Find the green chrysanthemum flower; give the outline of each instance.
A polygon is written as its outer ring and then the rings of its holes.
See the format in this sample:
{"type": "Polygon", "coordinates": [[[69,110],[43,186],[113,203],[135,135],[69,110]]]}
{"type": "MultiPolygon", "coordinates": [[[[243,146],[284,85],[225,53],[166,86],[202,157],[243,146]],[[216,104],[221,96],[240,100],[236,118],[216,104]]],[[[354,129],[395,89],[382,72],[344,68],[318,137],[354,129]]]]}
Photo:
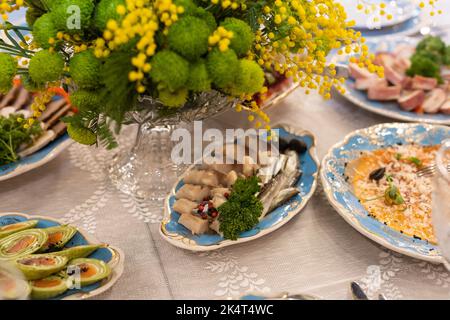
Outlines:
{"type": "Polygon", "coordinates": [[[63,0],[40,0],[42,4],[43,4],[45,8],[51,11],[54,7],[62,1],[63,0]]]}
{"type": "Polygon", "coordinates": [[[182,18],[173,25],[169,30],[168,39],[169,47],[174,51],[192,61],[197,59],[208,51],[208,39],[210,34],[210,30],[206,22],[201,19],[190,16],[182,18]]]}
{"type": "Polygon", "coordinates": [[[193,14],[196,11],[197,7],[193,1],[191,0],[176,0],[172,2],[178,6],[182,6],[184,9],[184,13],[185,15],[189,15],[193,14]]]}
{"type": "Polygon", "coordinates": [[[121,17],[116,10],[118,5],[125,5],[125,0],[101,0],[97,6],[95,10],[95,18],[94,22],[96,27],[101,31],[105,30],[107,23],[110,19],[115,19],[113,20],[119,21],[121,17]]]}
{"type": "Polygon", "coordinates": [[[34,23],[32,33],[34,41],[41,47],[44,49],[48,49],[50,46],[49,41],[50,37],[56,39],[56,35],[58,31],[54,24],[53,20],[53,15],[50,13],[46,13],[37,19],[34,23]]]}
{"type": "Polygon", "coordinates": [[[203,8],[198,8],[192,15],[205,21],[209,28],[211,34],[217,28],[217,24],[214,16],[211,12],[207,11],[203,8]]]}
{"type": "Polygon", "coordinates": [[[97,141],[97,136],[93,131],[88,128],[83,127],[79,127],[69,123],[67,126],[67,131],[70,137],[75,141],[81,144],[88,145],[94,145],[97,141]]]}
{"type": "Polygon", "coordinates": [[[33,7],[29,7],[26,12],[26,21],[28,26],[31,27],[32,27],[37,19],[42,16],[44,12],[41,11],[33,7]]]}
{"type": "Polygon", "coordinates": [[[187,88],[196,92],[209,91],[211,88],[211,80],[209,76],[206,64],[204,60],[200,60],[190,65],[189,76],[187,83],[187,88]]]}
{"type": "Polygon", "coordinates": [[[232,95],[239,96],[242,94],[252,95],[258,92],[264,87],[265,77],[263,69],[256,62],[245,59],[241,59],[239,65],[239,70],[238,74],[236,78],[236,82],[232,85],[229,91],[232,95]]]}
{"type": "Polygon", "coordinates": [[[209,53],[207,59],[207,66],[209,74],[214,84],[220,88],[225,88],[232,84],[235,80],[239,69],[239,61],[237,56],[234,50],[230,49],[224,52],[220,51],[216,48],[209,53]]]}
{"type": "Polygon", "coordinates": [[[84,29],[88,28],[91,24],[91,17],[93,13],[95,6],[92,0],[60,0],[52,6],[52,11],[54,19],[54,25],[60,30],[64,30],[68,32],[75,33],[79,32],[84,29]],[[77,19],[76,15],[78,11],[74,9],[79,7],[79,25],[77,25],[77,19]]]}
{"type": "Polygon", "coordinates": [[[239,57],[244,56],[252,47],[254,40],[254,34],[250,26],[245,22],[241,20],[234,18],[227,18],[220,24],[227,30],[233,32],[233,36],[231,40],[230,48],[234,50],[239,57]]]}
{"type": "Polygon", "coordinates": [[[163,89],[159,91],[159,99],[165,106],[174,108],[183,106],[186,103],[188,95],[188,91],[186,88],[182,88],[174,92],[172,92],[167,89],[163,89]]]}
{"type": "Polygon", "coordinates": [[[175,91],[179,89],[185,85],[187,81],[189,74],[189,63],[183,58],[174,52],[169,50],[164,50],[157,53],[153,58],[151,62],[152,64],[152,70],[150,73],[151,78],[158,83],[165,83],[171,91],[175,91]]]}
{"type": "Polygon", "coordinates": [[[13,57],[8,54],[4,53],[0,53],[0,93],[7,93],[12,87],[14,75],[15,77],[17,70],[17,63],[13,57]]]}
{"type": "Polygon", "coordinates": [[[74,92],[70,95],[70,99],[72,106],[76,107],[80,110],[98,110],[101,106],[101,100],[97,91],[85,90],[81,89],[74,92]]]}
{"type": "Polygon", "coordinates": [[[59,79],[63,73],[64,63],[63,57],[58,53],[52,53],[46,50],[38,51],[30,60],[29,65],[29,74],[32,80],[38,84],[43,84],[47,82],[55,81],[59,79]]]}
{"type": "Polygon", "coordinates": [[[74,55],[70,62],[70,74],[72,78],[79,87],[84,88],[94,88],[99,86],[100,80],[99,75],[101,67],[101,61],[96,58],[92,50],[88,50],[74,55]]]}

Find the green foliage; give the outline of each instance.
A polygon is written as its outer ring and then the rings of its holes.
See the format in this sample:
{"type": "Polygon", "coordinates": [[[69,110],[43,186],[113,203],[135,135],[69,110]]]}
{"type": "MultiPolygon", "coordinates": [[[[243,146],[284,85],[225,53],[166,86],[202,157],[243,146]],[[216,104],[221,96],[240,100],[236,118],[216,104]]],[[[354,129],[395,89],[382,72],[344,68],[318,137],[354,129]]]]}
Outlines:
{"type": "Polygon", "coordinates": [[[103,103],[103,107],[102,112],[107,116],[114,120],[119,126],[122,122],[126,112],[131,110],[135,107],[137,99],[137,95],[134,83],[128,80],[128,75],[130,71],[134,70],[134,66],[131,63],[131,59],[134,53],[130,51],[119,51],[111,54],[105,61],[101,69],[101,79],[106,88],[99,92],[99,96],[103,103]]]}
{"type": "Polygon", "coordinates": [[[101,65],[101,61],[96,58],[92,50],[88,50],[80,53],[75,54],[70,61],[70,74],[76,85],[82,88],[95,88],[99,86],[100,82],[99,76],[101,65]]]}
{"type": "Polygon", "coordinates": [[[37,19],[34,24],[32,33],[34,41],[41,47],[44,49],[50,48],[49,39],[52,38],[56,39],[56,35],[58,31],[53,22],[54,18],[52,13],[46,13],[37,19]]]}
{"type": "Polygon", "coordinates": [[[163,89],[159,90],[159,96],[158,98],[165,106],[173,108],[181,107],[186,103],[188,95],[188,91],[186,88],[182,88],[174,92],[172,92],[167,89],[163,89]]]}
{"type": "Polygon", "coordinates": [[[26,129],[24,127],[17,119],[23,116],[17,114],[13,114],[8,117],[0,116],[0,165],[4,165],[19,160],[19,157],[17,151],[22,144],[27,144],[31,143],[33,138],[41,134],[42,132],[39,122],[34,122],[30,128],[26,129]]]}
{"type": "Polygon", "coordinates": [[[58,80],[61,76],[63,72],[64,65],[64,61],[62,56],[58,53],[53,53],[46,50],[38,51],[30,60],[29,67],[29,74],[31,78],[35,83],[39,84],[43,84],[49,82],[58,80]]]}
{"type": "Polygon", "coordinates": [[[254,61],[243,59],[240,62],[239,71],[237,76],[236,81],[231,88],[230,92],[232,95],[239,96],[242,94],[252,95],[258,92],[263,88],[265,81],[265,75],[263,69],[254,61]]]}
{"type": "Polygon", "coordinates": [[[83,126],[77,126],[73,124],[69,123],[68,123],[67,127],[67,131],[70,137],[75,141],[81,144],[86,145],[93,145],[97,143],[97,135],[90,129],[83,126]]]}
{"type": "Polygon", "coordinates": [[[99,96],[98,92],[91,90],[87,90],[81,89],[74,92],[70,95],[70,100],[72,105],[82,111],[86,111],[90,110],[99,111],[101,107],[102,102],[99,96]]]}
{"type": "Polygon", "coordinates": [[[32,27],[37,19],[42,16],[45,12],[33,7],[29,7],[26,12],[26,21],[28,26],[31,27],[32,27]]]}
{"type": "Polygon", "coordinates": [[[216,48],[208,54],[207,61],[207,65],[208,71],[213,82],[216,86],[223,89],[233,84],[235,80],[239,70],[239,61],[237,56],[234,50],[230,49],[224,52],[222,52],[216,48]]]}
{"type": "Polygon", "coordinates": [[[226,18],[221,24],[226,30],[234,32],[232,37],[230,46],[236,53],[240,57],[244,56],[252,47],[254,40],[254,34],[250,26],[245,22],[239,19],[233,18],[226,18]]]}
{"type": "Polygon", "coordinates": [[[210,34],[210,30],[206,22],[202,19],[191,16],[187,16],[177,21],[169,30],[168,39],[169,47],[173,50],[187,59],[193,61],[197,59],[208,51],[208,39],[210,34]]]}
{"type": "Polygon", "coordinates": [[[168,86],[171,91],[176,91],[181,88],[185,86],[189,75],[189,63],[183,58],[174,52],[169,50],[164,50],[157,53],[152,59],[152,69],[150,73],[151,78],[157,83],[163,83],[168,86]]]}
{"type": "Polygon", "coordinates": [[[80,31],[90,27],[91,23],[91,19],[95,6],[92,0],[59,0],[53,5],[51,10],[53,14],[54,23],[58,30],[63,30],[72,33],[79,33],[80,31]],[[67,25],[71,20],[74,13],[68,8],[72,6],[78,6],[80,10],[80,29],[69,29],[67,25]]]}
{"type": "Polygon", "coordinates": [[[440,65],[436,62],[428,57],[419,53],[417,53],[412,56],[411,61],[411,67],[407,71],[407,75],[411,76],[418,75],[435,78],[442,82],[440,71],[440,65]]]}
{"type": "Polygon", "coordinates": [[[196,92],[208,91],[211,90],[211,79],[210,79],[205,61],[202,59],[190,65],[189,76],[187,83],[187,88],[196,92]]]}
{"type": "Polygon", "coordinates": [[[219,213],[220,230],[224,235],[224,239],[236,240],[241,233],[250,230],[259,222],[259,218],[263,210],[263,206],[260,200],[254,195],[260,191],[259,181],[256,175],[248,178],[239,178],[234,185],[228,201],[223,204],[218,208],[219,213]]]}
{"type": "Polygon", "coordinates": [[[1,53],[0,51],[0,93],[7,93],[12,87],[13,83],[13,79],[16,74],[17,70],[17,63],[14,58],[10,55],[6,53],[1,53]]]}
{"type": "Polygon", "coordinates": [[[110,129],[110,123],[103,117],[99,115],[99,113],[92,111],[82,111],[72,116],[63,118],[63,121],[67,123],[68,127],[68,132],[72,139],[82,144],[88,145],[99,144],[110,150],[117,147],[117,142],[113,134],[110,129]]]}
{"type": "Polygon", "coordinates": [[[442,55],[445,54],[446,45],[445,43],[440,37],[428,36],[419,42],[416,48],[416,52],[422,52],[420,51],[430,52],[434,52],[442,54],[442,55]]]}
{"type": "Polygon", "coordinates": [[[101,31],[105,30],[108,20],[113,19],[119,21],[121,17],[116,10],[117,6],[121,5],[125,5],[125,0],[101,0],[95,9],[95,13],[94,20],[95,25],[98,30],[101,31]]]}

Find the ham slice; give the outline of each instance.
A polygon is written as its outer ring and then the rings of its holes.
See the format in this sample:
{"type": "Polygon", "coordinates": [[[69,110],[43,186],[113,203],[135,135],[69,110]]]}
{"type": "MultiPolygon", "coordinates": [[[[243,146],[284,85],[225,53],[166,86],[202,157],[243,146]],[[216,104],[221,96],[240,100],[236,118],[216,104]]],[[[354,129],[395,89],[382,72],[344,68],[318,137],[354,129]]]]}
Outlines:
{"type": "Polygon", "coordinates": [[[369,78],[361,78],[356,80],[355,87],[358,90],[367,90],[371,87],[378,86],[387,86],[388,84],[386,80],[387,79],[376,77],[378,76],[373,76],[369,78]]]}
{"type": "Polygon", "coordinates": [[[364,68],[359,67],[359,65],[354,63],[350,63],[349,66],[349,75],[354,79],[369,78],[374,76],[373,74],[366,69],[364,68]]]}
{"type": "Polygon", "coordinates": [[[395,85],[402,85],[403,82],[405,78],[405,76],[401,73],[395,70],[394,67],[390,66],[384,66],[384,70],[385,78],[391,83],[395,85]]]}
{"type": "Polygon", "coordinates": [[[440,108],[440,112],[444,113],[445,114],[450,114],[450,99],[448,99],[443,103],[445,104],[442,104],[440,108]]]}
{"type": "Polygon", "coordinates": [[[402,89],[401,86],[394,86],[386,87],[388,86],[384,87],[370,87],[368,91],[368,97],[370,100],[385,101],[396,100],[400,98],[400,94],[402,89]]]}
{"type": "Polygon", "coordinates": [[[403,89],[408,90],[412,90],[412,85],[413,81],[411,77],[405,77],[402,83],[402,85],[403,89]]]}
{"type": "Polygon", "coordinates": [[[412,81],[412,88],[416,90],[432,90],[437,87],[438,83],[437,79],[436,78],[422,77],[424,76],[415,75],[412,81]]]}
{"type": "Polygon", "coordinates": [[[447,98],[446,92],[443,90],[439,88],[432,90],[427,96],[422,106],[424,112],[427,113],[437,113],[443,105],[447,98]]]}
{"type": "Polygon", "coordinates": [[[399,105],[400,104],[401,108],[407,111],[411,111],[420,106],[421,106],[425,99],[425,92],[422,90],[417,90],[410,92],[405,92],[398,100],[399,105]]]}

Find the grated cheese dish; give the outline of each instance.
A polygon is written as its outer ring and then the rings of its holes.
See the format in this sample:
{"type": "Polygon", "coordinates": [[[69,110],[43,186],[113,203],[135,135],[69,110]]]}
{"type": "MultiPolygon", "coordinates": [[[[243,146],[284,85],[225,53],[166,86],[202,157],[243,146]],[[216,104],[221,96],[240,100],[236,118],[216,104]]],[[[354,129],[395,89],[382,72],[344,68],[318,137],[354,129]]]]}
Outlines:
{"type": "Polygon", "coordinates": [[[434,159],[439,146],[424,146],[410,145],[400,145],[362,153],[360,157],[348,163],[346,170],[347,179],[354,189],[354,193],[364,207],[372,217],[400,232],[418,239],[426,240],[432,243],[436,243],[436,239],[434,234],[431,215],[432,207],[431,199],[432,189],[432,181],[430,177],[418,177],[417,171],[434,163],[434,159]]]}

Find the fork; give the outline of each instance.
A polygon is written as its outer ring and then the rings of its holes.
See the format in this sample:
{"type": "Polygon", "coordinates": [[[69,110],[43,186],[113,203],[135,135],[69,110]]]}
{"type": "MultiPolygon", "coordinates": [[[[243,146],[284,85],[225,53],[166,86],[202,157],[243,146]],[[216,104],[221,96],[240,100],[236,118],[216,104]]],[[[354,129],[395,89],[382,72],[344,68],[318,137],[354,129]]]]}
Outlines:
{"type": "MultiPolygon", "coordinates": [[[[419,177],[430,177],[434,175],[436,171],[437,167],[436,164],[434,164],[423,168],[416,172],[419,177]]],[[[450,173],[450,165],[449,163],[446,167],[447,171],[449,171],[450,173]]]]}

